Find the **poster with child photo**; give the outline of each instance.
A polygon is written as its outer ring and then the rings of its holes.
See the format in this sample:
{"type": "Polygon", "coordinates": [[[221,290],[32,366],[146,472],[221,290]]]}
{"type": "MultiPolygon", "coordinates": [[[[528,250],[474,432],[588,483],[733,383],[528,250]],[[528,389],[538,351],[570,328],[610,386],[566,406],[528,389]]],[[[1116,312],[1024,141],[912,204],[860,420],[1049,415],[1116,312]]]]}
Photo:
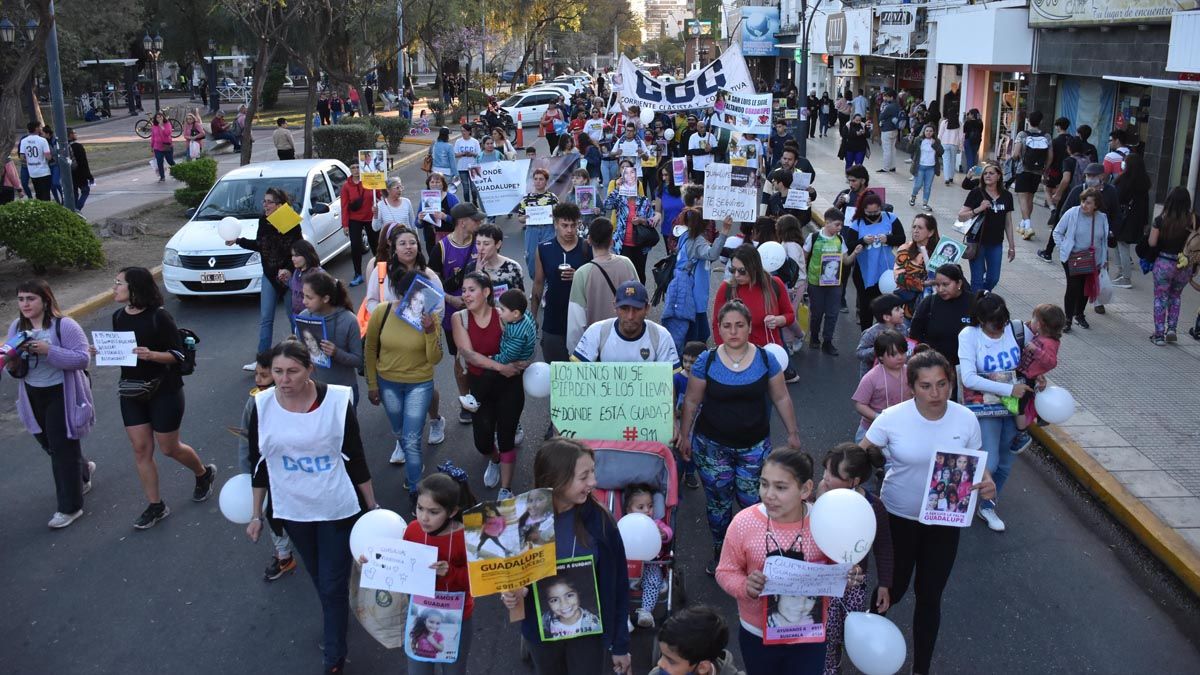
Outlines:
{"type": "Polygon", "coordinates": [[[534,596],[540,638],[544,641],[562,640],[603,633],[593,557],[589,555],[570,558],[558,561],[555,575],[538,581],[534,585],[534,596]]]}
{"type": "Polygon", "coordinates": [[[505,500],[484,502],[464,512],[463,518],[471,591],[474,598],[528,585],[538,579],[552,576],[555,572],[554,524],[552,490],[542,487],[505,500]]]}
{"type": "Polygon", "coordinates": [[[415,275],[409,289],[396,307],[397,316],[418,331],[423,331],[422,322],[423,315],[433,313],[443,302],[444,294],[422,275],[415,275]]]}
{"type": "Polygon", "coordinates": [[[823,642],[825,638],[825,624],[827,599],[822,597],[787,595],[772,595],[761,597],[764,615],[763,645],[823,642]]]}
{"type": "Polygon", "coordinates": [[[332,357],[323,351],[321,343],[328,339],[327,334],[326,320],[322,317],[304,317],[296,316],[295,321],[295,334],[303,344],[309,353],[314,365],[323,368],[329,368],[332,364],[332,357]]]}
{"type": "Polygon", "coordinates": [[[975,510],[979,492],[974,488],[983,480],[987,453],[961,448],[948,451],[937,451],[931,458],[919,515],[919,523],[959,527],[969,527],[975,510]]]}
{"type": "Polygon", "coordinates": [[[405,631],[405,651],[407,656],[416,661],[439,663],[454,663],[458,660],[466,593],[437,591],[434,598],[412,595],[408,608],[405,631]]]}

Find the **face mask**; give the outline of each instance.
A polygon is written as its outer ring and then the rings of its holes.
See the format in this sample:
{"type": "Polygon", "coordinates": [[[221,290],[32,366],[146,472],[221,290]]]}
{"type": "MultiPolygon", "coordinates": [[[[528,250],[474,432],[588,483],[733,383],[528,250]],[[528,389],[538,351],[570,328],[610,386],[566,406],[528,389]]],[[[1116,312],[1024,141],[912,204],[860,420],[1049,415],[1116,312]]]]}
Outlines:
{"type": "Polygon", "coordinates": [[[1088,187],[1098,187],[1101,182],[1099,178],[1085,177],[1085,182],[1088,187]]]}
{"type": "Polygon", "coordinates": [[[870,214],[864,213],[864,217],[867,222],[872,223],[876,223],[880,221],[883,213],[875,214],[870,214]]]}

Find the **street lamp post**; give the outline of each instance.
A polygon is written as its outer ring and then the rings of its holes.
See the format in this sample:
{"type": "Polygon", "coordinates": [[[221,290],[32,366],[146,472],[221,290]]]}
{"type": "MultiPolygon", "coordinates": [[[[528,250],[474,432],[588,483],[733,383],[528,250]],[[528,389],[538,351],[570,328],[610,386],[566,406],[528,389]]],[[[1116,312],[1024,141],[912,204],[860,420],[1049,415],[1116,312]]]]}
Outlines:
{"type": "MultiPolygon", "coordinates": [[[[799,74],[799,85],[797,98],[798,106],[807,106],[809,61],[809,42],[811,23],[815,17],[821,4],[822,0],[817,0],[812,7],[813,13],[809,15],[809,0],[800,0],[800,16],[802,37],[801,44],[802,61],[798,64],[799,74]]],[[[806,156],[808,129],[812,121],[805,121],[794,136],[799,146],[800,156],[806,156]]]]}
{"type": "Polygon", "coordinates": [[[162,51],[163,45],[163,40],[161,36],[157,34],[152,38],[147,32],[144,37],[142,42],[144,50],[151,56],[154,81],[155,111],[157,113],[161,110],[160,99],[160,84],[158,68],[158,61],[162,51]]]}
{"type": "Polygon", "coordinates": [[[217,78],[216,52],[217,46],[215,39],[209,39],[208,46],[210,55],[209,64],[208,89],[209,102],[209,110],[212,114],[219,110],[220,104],[220,97],[217,78]]]}

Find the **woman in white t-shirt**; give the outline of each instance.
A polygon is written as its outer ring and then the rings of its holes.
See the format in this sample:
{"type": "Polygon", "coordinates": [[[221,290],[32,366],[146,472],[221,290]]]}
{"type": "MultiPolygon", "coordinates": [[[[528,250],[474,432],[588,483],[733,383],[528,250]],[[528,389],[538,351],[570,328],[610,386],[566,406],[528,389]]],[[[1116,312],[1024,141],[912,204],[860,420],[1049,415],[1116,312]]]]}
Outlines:
{"type": "Polygon", "coordinates": [[[918,192],[923,190],[923,210],[932,211],[929,202],[935,174],[940,174],[943,149],[941,142],[934,135],[934,130],[932,126],[927,125],[923,128],[921,137],[916,139],[913,149],[910,171],[913,177],[913,188],[910,196],[909,205],[914,206],[918,192]]]}
{"type": "Polygon", "coordinates": [[[372,227],[377,232],[387,230],[396,225],[403,225],[416,231],[416,213],[409,199],[402,196],[404,188],[401,179],[397,177],[389,177],[386,182],[387,189],[386,196],[375,204],[372,227]]]}
{"type": "MultiPolygon", "coordinates": [[[[918,521],[921,505],[928,492],[925,482],[932,458],[940,449],[963,448],[978,450],[981,446],[980,426],[974,415],[965,407],[950,401],[952,369],[943,355],[927,347],[920,347],[907,364],[907,380],[915,398],[885,409],[876,417],[860,445],[870,453],[874,464],[881,465],[886,457],[888,464],[880,496],[888,512],[894,555],[894,587],[889,590],[892,606],[898,605],[916,574],[913,626],[914,657],[912,673],[928,674],[940,623],[942,595],[947,585],[956,555],[961,529],[957,527],[923,524],[918,521]]],[[[987,472],[977,487],[982,498],[993,498],[996,489],[987,472]]]]}
{"type": "MultiPolygon", "coordinates": [[[[964,401],[979,419],[982,437],[982,449],[988,453],[987,468],[993,474],[997,493],[1002,490],[1018,453],[1028,447],[1029,441],[1014,443],[1018,435],[1014,415],[998,398],[1012,397],[1018,400],[1031,390],[1015,373],[1020,361],[1022,345],[1031,343],[1034,337],[1024,323],[1013,324],[1004,299],[997,294],[985,292],[976,299],[971,312],[970,325],[960,331],[958,341],[959,369],[964,401]],[[1016,330],[1022,331],[1019,342],[1016,330]]],[[[993,531],[1002,532],[1006,526],[996,513],[994,500],[980,501],[978,514],[993,531]]]]}

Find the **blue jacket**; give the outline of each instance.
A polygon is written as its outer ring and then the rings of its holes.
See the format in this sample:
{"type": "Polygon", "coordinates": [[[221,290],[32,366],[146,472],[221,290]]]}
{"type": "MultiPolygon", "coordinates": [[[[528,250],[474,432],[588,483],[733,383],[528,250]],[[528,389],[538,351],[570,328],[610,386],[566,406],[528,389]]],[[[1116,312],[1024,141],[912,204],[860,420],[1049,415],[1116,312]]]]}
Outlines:
{"type": "MultiPolygon", "coordinates": [[[[615,523],[610,515],[596,501],[590,500],[578,508],[586,531],[592,540],[592,547],[595,551],[595,570],[600,601],[600,610],[604,631],[604,646],[611,654],[620,656],[629,654],[629,633],[627,621],[629,616],[629,589],[627,563],[623,543],[615,523]]],[[[525,617],[521,625],[522,635],[531,643],[540,643],[537,624],[537,614],[531,589],[525,600],[525,617]]]]}
{"type": "Polygon", "coordinates": [[[431,150],[432,160],[432,165],[434,169],[448,169],[452,170],[451,177],[456,173],[457,161],[455,157],[452,144],[439,141],[434,143],[431,150]]]}

